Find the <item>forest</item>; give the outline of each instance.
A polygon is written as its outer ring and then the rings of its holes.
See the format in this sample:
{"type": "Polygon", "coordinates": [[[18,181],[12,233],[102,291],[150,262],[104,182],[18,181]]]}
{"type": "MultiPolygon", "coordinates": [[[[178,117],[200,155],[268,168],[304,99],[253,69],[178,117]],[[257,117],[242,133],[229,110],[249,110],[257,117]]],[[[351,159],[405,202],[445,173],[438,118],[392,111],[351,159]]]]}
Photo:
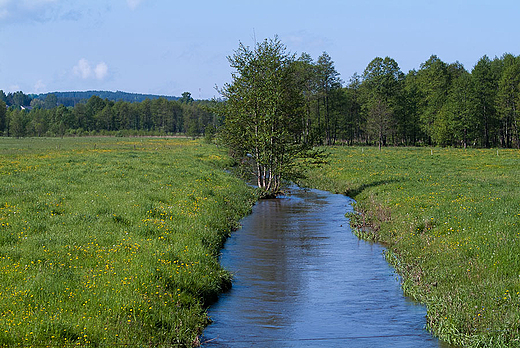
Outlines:
{"type": "MultiPolygon", "coordinates": [[[[153,99],[147,98],[143,101],[134,103],[122,100],[114,101],[94,95],[87,100],[78,103],[73,107],[58,105],[56,96],[52,94],[47,95],[42,103],[30,101],[31,107],[12,105],[7,108],[0,106],[0,131],[6,136],[16,137],[33,136],[62,136],[107,135],[167,135],[183,133],[192,136],[209,132],[209,126],[216,123],[215,116],[210,107],[213,102],[209,101],[194,101],[190,93],[185,92],[182,97],[176,100],[168,100],[164,97],[153,99]]],[[[15,92],[21,101],[23,92],[15,92]]],[[[4,94],[0,90],[0,97],[4,94]]],[[[7,99],[12,95],[6,95],[7,99]]],[[[0,100],[1,104],[6,102],[0,100]]]]}
{"type": "Polygon", "coordinates": [[[104,91],[95,90],[91,91],[83,91],[61,92],[44,93],[35,95],[31,101],[33,107],[44,104],[46,98],[50,95],[51,101],[56,96],[56,103],[66,106],[74,106],[79,103],[81,103],[95,95],[102,99],[106,99],[114,101],[141,102],[147,99],[152,99],[164,98],[168,100],[176,100],[180,97],[167,96],[163,96],[148,94],[131,93],[119,91],[114,92],[110,91],[104,91]]]}
{"type": "MultiPolygon", "coordinates": [[[[299,136],[307,143],[330,145],[344,143],[349,145],[358,144],[385,146],[431,146],[520,148],[518,123],[520,118],[520,57],[508,54],[492,59],[484,55],[469,72],[460,62],[448,63],[433,55],[416,69],[403,73],[395,60],[389,57],[373,59],[361,74],[355,74],[346,82],[341,79],[330,56],[325,52],[315,60],[305,52],[293,60],[293,73],[303,100],[300,112],[304,117],[298,119],[299,136]]],[[[36,136],[58,136],[104,134],[158,134],[163,135],[183,133],[192,136],[214,133],[225,121],[218,113],[218,105],[226,100],[194,100],[187,91],[177,101],[162,98],[133,102],[122,100],[115,101],[95,95],[81,101],[75,100],[75,106],[59,105],[56,95],[50,94],[36,100],[20,92],[6,94],[0,90],[0,111],[0,134],[13,137],[36,136]]]]}

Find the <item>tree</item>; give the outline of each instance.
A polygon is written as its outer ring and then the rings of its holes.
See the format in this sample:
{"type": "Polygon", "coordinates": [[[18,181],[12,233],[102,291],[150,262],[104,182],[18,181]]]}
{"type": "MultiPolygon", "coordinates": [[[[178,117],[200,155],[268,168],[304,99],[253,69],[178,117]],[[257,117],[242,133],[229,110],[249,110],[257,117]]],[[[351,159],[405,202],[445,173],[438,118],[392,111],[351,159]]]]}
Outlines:
{"type": "Polygon", "coordinates": [[[504,65],[503,72],[498,84],[497,103],[497,110],[499,114],[501,123],[501,135],[500,135],[502,146],[509,148],[515,142],[517,147],[520,148],[520,144],[518,124],[520,113],[519,99],[520,93],[520,58],[516,58],[511,55],[506,55],[502,58],[504,65]]]}
{"type": "Polygon", "coordinates": [[[114,113],[113,108],[110,102],[108,102],[105,106],[100,112],[96,114],[96,129],[101,130],[106,130],[110,131],[115,129],[114,124],[114,120],[115,116],[114,113]]]}
{"type": "Polygon", "coordinates": [[[361,138],[361,131],[363,122],[362,117],[360,96],[361,76],[355,73],[350,79],[347,86],[343,89],[345,103],[346,107],[344,111],[341,126],[342,131],[341,133],[342,139],[346,140],[349,145],[352,145],[357,140],[358,142],[361,138]]]}
{"type": "MultiPolygon", "coordinates": [[[[30,114],[32,118],[27,128],[28,132],[39,137],[43,135],[47,130],[48,124],[47,120],[47,116],[50,111],[38,108],[32,110],[30,114]]],[[[36,98],[32,100],[37,100],[36,98]]]]}
{"type": "MultiPolygon", "coordinates": [[[[5,128],[6,122],[6,105],[4,101],[0,99],[0,136],[1,136],[5,128]]],[[[3,91],[0,90],[0,97],[3,92],[3,91]]]]}
{"type": "Polygon", "coordinates": [[[291,179],[300,173],[300,159],[313,155],[301,140],[303,127],[303,97],[301,89],[297,83],[294,55],[287,53],[286,48],[277,37],[259,43],[252,49],[241,44],[232,56],[228,57],[231,67],[236,70],[232,73],[232,82],[225,85],[220,92],[226,100],[220,111],[225,115],[225,125],[222,137],[225,144],[229,146],[231,154],[240,164],[254,175],[258,186],[266,197],[272,197],[281,192],[282,180],[291,179]]]}
{"type": "Polygon", "coordinates": [[[420,108],[424,97],[420,90],[417,80],[417,72],[411,69],[405,77],[401,103],[402,109],[402,122],[400,122],[402,129],[401,135],[403,138],[403,142],[407,145],[416,145],[420,142],[424,141],[425,137],[420,125],[420,108]]]}
{"type": "Polygon", "coordinates": [[[121,130],[125,129],[126,130],[131,129],[132,122],[132,118],[131,116],[129,103],[121,100],[118,100],[114,105],[113,109],[114,113],[115,123],[119,127],[116,129],[121,130]]]}
{"type": "Polygon", "coordinates": [[[96,125],[96,120],[97,114],[101,112],[106,105],[105,101],[95,95],[90,97],[87,102],[85,106],[85,129],[90,130],[95,129],[96,125]]]}
{"type": "Polygon", "coordinates": [[[59,136],[63,138],[65,134],[67,129],[71,128],[74,121],[74,115],[69,109],[62,105],[61,105],[49,111],[51,112],[51,122],[50,131],[56,135],[54,136],[59,136]]]}
{"type": "Polygon", "coordinates": [[[432,55],[427,61],[421,64],[420,69],[417,73],[416,80],[419,90],[423,97],[419,110],[419,114],[422,130],[427,136],[430,144],[434,139],[436,120],[446,100],[448,92],[449,80],[448,65],[436,56],[432,55]]]}
{"type": "Polygon", "coordinates": [[[434,143],[442,146],[455,145],[463,138],[467,140],[467,129],[465,135],[460,133],[460,127],[464,128],[464,124],[470,114],[471,86],[471,80],[467,78],[469,74],[459,62],[455,62],[446,66],[446,83],[443,90],[439,90],[439,95],[446,96],[442,98],[442,104],[434,115],[430,135],[434,143]]]}
{"type": "Polygon", "coordinates": [[[0,90],[0,101],[4,101],[2,102],[7,103],[8,100],[6,95],[4,91],[2,90],[0,90]]]}
{"type": "Polygon", "coordinates": [[[317,97],[316,67],[310,55],[306,53],[302,53],[300,57],[294,62],[294,66],[297,83],[300,87],[303,94],[304,102],[304,113],[305,115],[302,121],[303,132],[302,137],[304,142],[314,142],[320,132],[319,127],[314,125],[313,103],[319,104],[317,97]]]}
{"type": "Polygon", "coordinates": [[[25,136],[25,128],[24,115],[24,111],[21,110],[17,108],[10,109],[9,126],[10,135],[19,138],[25,136]]]}
{"type": "Polygon", "coordinates": [[[44,108],[47,109],[51,109],[56,107],[57,105],[57,98],[55,94],[49,94],[45,97],[44,104],[44,108]]]}
{"type": "Polygon", "coordinates": [[[75,123],[80,130],[80,131],[87,130],[88,130],[90,125],[87,118],[87,108],[85,104],[83,103],[79,103],[74,107],[73,112],[73,116],[75,120],[75,123]]]}
{"type": "Polygon", "coordinates": [[[367,132],[378,139],[379,150],[386,141],[387,136],[395,123],[393,119],[395,112],[402,81],[404,77],[396,61],[388,57],[383,58],[377,57],[368,64],[363,74],[364,109],[367,117],[367,132]]]}
{"type": "Polygon", "coordinates": [[[474,86],[475,108],[476,115],[480,121],[479,124],[473,125],[479,128],[482,135],[483,133],[482,145],[488,149],[491,145],[494,131],[497,124],[495,106],[495,98],[498,82],[495,77],[492,68],[492,62],[487,56],[483,56],[477,63],[473,69],[471,74],[474,86]]]}
{"type": "Polygon", "coordinates": [[[473,108],[474,103],[473,98],[473,87],[470,74],[463,68],[456,78],[452,81],[445,105],[442,110],[447,119],[446,122],[448,131],[442,140],[443,145],[454,145],[459,142],[465,149],[468,145],[469,139],[476,136],[474,133],[474,126],[477,122],[474,117],[473,108]]]}
{"type": "Polygon", "coordinates": [[[182,104],[182,112],[184,116],[184,129],[187,135],[193,138],[193,139],[200,134],[200,114],[201,110],[192,104],[182,104]]]}
{"type": "Polygon", "coordinates": [[[189,92],[184,92],[183,91],[182,96],[179,100],[180,103],[183,104],[191,104],[193,102],[193,98],[191,97],[191,93],[189,92]]]}
{"type": "Polygon", "coordinates": [[[338,116],[334,111],[333,105],[340,95],[338,92],[341,87],[341,81],[339,77],[339,73],[335,70],[334,63],[329,55],[325,52],[318,58],[316,66],[316,71],[318,86],[318,96],[322,100],[324,108],[324,117],[325,143],[328,145],[332,145],[336,140],[338,121],[338,116]]]}
{"type": "Polygon", "coordinates": [[[153,128],[152,117],[151,104],[151,100],[149,99],[145,99],[144,101],[139,104],[139,113],[140,119],[139,121],[140,129],[148,130],[149,131],[153,128]]]}
{"type": "Polygon", "coordinates": [[[29,106],[30,104],[31,98],[23,93],[22,91],[18,91],[14,93],[15,94],[9,93],[7,96],[8,104],[20,107],[23,106],[29,106]]]}
{"type": "Polygon", "coordinates": [[[376,97],[371,99],[367,105],[367,121],[366,128],[368,133],[376,136],[380,152],[385,141],[386,136],[391,128],[391,119],[392,113],[390,109],[388,104],[381,98],[376,97]]]}

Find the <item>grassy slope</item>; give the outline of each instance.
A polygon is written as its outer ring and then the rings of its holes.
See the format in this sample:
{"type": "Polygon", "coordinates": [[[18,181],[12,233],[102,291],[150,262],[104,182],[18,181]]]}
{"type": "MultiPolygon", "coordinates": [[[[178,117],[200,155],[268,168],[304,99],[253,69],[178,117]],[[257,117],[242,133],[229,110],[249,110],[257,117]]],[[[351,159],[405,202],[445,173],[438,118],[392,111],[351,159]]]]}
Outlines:
{"type": "Polygon", "coordinates": [[[218,253],[228,233],[250,209],[254,198],[250,188],[220,170],[227,162],[226,157],[214,147],[187,140],[167,139],[78,138],[74,139],[0,139],[0,346],[35,345],[63,346],[67,343],[105,347],[129,343],[136,346],[187,346],[197,342],[197,336],[206,322],[205,304],[211,302],[222,289],[229,285],[230,277],[218,264],[218,253]]]}
{"type": "Polygon", "coordinates": [[[387,258],[404,277],[403,288],[406,294],[426,304],[428,309],[428,326],[434,333],[449,342],[465,346],[520,346],[520,150],[500,150],[498,156],[496,150],[433,149],[419,148],[388,148],[380,152],[375,148],[331,148],[330,165],[312,172],[307,185],[338,192],[344,192],[356,199],[358,211],[365,212],[364,218],[375,227],[368,235],[388,245],[387,258]]]}

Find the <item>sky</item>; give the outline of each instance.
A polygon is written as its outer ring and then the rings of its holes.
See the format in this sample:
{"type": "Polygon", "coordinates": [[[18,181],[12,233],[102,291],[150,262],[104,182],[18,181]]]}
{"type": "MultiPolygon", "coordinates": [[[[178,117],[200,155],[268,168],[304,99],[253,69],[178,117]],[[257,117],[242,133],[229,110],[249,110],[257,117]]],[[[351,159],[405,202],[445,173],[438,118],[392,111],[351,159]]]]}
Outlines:
{"type": "Polygon", "coordinates": [[[341,78],[347,82],[354,73],[360,74],[374,57],[390,57],[396,60],[403,72],[416,69],[434,53],[446,63],[461,62],[469,72],[482,56],[499,57],[506,53],[520,55],[520,26],[517,19],[520,14],[520,1],[516,0],[355,0],[322,0],[318,1],[296,0],[191,0],[0,0],[0,88],[5,92],[44,93],[58,91],[103,90],[178,96],[187,91],[196,99],[219,97],[218,89],[231,80],[232,70],[227,59],[242,44],[253,47],[255,43],[277,35],[289,52],[299,55],[304,51],[316,60],[324,51],[330,55],[341,78]]]}

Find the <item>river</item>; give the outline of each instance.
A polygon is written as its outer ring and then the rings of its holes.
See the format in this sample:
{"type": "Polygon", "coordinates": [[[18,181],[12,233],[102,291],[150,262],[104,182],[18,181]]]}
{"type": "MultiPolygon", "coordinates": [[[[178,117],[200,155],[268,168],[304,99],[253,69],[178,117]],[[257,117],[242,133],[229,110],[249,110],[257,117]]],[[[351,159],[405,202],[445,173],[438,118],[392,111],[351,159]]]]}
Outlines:
{"type": "Polygon", "coordinates": [[[252,214],[242,220],[242,228],[232,234],[222,251],[221,264],[234,274],[233,288],[207,311],[213,322],[204,332],[202,339],[205,347],[446,347],[424,329],[426,309],[403,296],[398,277],[384,259],[382,246],[360,240],[352,234],[345,213],[352,210],[351,201],[348,197],[321,191],[294,188],[291,194],[281,198],[260,201],[254,206],[252,214]]]}

